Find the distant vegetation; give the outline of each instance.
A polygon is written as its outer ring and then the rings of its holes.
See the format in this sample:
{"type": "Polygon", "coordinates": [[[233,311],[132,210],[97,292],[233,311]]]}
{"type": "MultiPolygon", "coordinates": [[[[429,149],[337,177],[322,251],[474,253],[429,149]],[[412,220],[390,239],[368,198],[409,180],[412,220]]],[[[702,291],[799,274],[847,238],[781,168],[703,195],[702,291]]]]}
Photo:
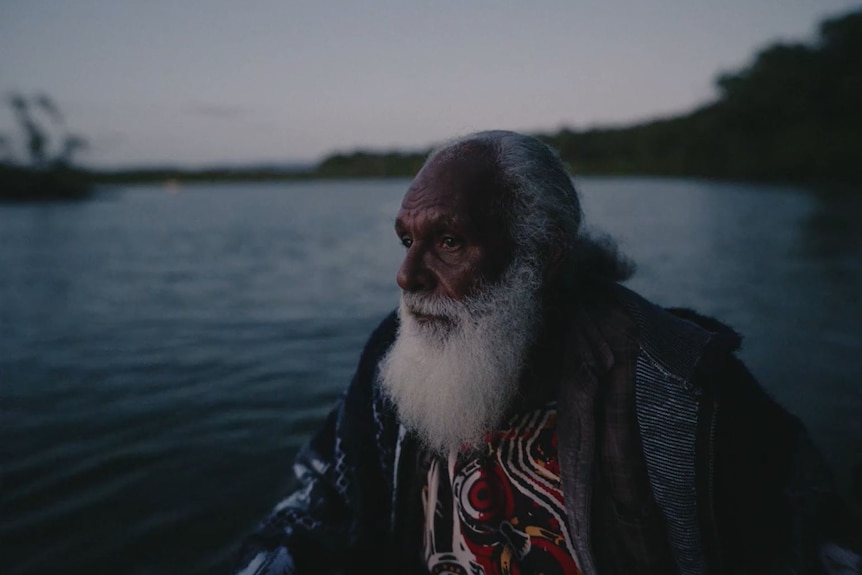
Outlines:
{"type": "Polygon", "coordinates": [[[813,45],[795,44],[775,44],[757,54],[752,64],[742,70],[721,75],[717,80],[719,95],[716,101],[684,115],[618,129],[598,129],[579,132],[568,130],[542,136],[544,140],[555,146],[577,173],[606,173],[680,175],[738,179],[843,182],[862,183],[862,9],[824,22],[819,27],[819,38],[813,45]]]}
{"type": "Polygon", "coordinates": [[[0,133],[0,200],[13,200],[72,199],[86,196],[91,190],[89,175],[75,167],[73,162],[76,155],[88,145],[82,137],[68,132],[61,111],[47,95],[28,96],[16,93],[8,96],[8,102],[17,120],[20,133],[18,137],[0,133]]]}
{"type": "MultiPolygon", "coordinates": [[[[563,129],[556,133],[534,134],[556,148],[576,174],[629,174],[706,177],[713,178],[776,181],[862,183],[862,9],[822,22],[818,39],[812,44],[775,44],[761,51],[745,69],[720,75],[716,81],[719,98],[687,114],[625,127],[582,130],[563,129]]],[[[376,153],[365,151],[329,156],[313,172],[318,177],[366,177],[411,176],[418,170],[428,150],[411,153],[376,153]]]]}
{"type": "MultiPolygon", "coordinates": [[[[741,70],[721,74],[716,80],[718,98],[686,114],[622,127],[604,127],[582,130],[565,128],[555,133],[533,134],[556,148],[575,174],[625,174],[679,176],[768,181],[862,183],[862,9],[820,23],[818,38],[812,43],[773,44],[756,54],[751,64],[741,70]]],[[[331,155],[309,168],[220,168],[204,170],[159,169],[82,172],[72,167],[73,156],[87,145],[82,138],[66,133],[60,112],[48,97],[13,95],[10,100],[23,135],[25,154],[16,154],[11,137],[0,135],[0,198],[28,196],[35,199],[86,195],[92,183],[121,182],[163,182],[383,177],[410,177],[419,170],[429,150],[401,151],[356,151],[331,155]]]]}

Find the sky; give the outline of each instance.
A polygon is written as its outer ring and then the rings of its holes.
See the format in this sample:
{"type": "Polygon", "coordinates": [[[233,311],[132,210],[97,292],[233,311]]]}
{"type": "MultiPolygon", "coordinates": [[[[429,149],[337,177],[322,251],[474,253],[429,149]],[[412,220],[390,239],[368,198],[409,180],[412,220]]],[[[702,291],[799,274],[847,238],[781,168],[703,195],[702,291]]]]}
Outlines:
{"type": "MultiPolygon", "coordinates": [[[[509,129],[529,132],[623,124],[685,112],[713,98],[716,74],[746,66],[758,50],[777,41],[813,41],[820,20],[861,7],[859,0],[551,0],[545,1],[431,0],[248,0],[0,0],[0,95],[47,93],[64,113],[67,130],[86,136],[91,147],[79,158],[84,165],[102,168],[167,165],[200,167],[218,164],[313,163],[331,153],[358,150],[420,150],[448,138],[481,129],[509,129]]],[[[0,132],[16,138],[16,124],[8,106],[0,106],[0,132]]]]}

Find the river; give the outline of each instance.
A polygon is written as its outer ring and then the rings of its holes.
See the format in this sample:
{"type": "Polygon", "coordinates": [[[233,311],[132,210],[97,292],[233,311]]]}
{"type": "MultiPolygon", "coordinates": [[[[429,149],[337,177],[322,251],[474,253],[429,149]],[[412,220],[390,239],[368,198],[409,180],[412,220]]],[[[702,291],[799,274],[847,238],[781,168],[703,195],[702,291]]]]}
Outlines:
{"type": "MultiPolygon", "coordinates": [[[[0,572],[10,575],[61,573],[191,574],[223,572],[232,561],[240,540],[285,492],[292,456],[346,386],[368,332],[398,301],[394,275],[402,252],[391,225],[407,180],[365,180],[112,187],[80,203],[0,205],[0,572]]],[[[659,304],[692,307],[729,323],[745,336],[740,354],[770,393],[805,422],[844,487],[851,462],[862,458],[862,196],[819,189],[657,178],[579,178],[587,223],[615,237],[640,268],[628,285],[659,304]]]]}

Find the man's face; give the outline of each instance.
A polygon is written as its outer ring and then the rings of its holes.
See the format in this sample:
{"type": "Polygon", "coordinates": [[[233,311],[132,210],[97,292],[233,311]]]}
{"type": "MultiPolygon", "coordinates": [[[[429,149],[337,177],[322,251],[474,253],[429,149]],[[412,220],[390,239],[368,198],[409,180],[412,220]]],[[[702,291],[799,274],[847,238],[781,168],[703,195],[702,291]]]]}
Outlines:
{"type": "MultiPolygon", "coordinates": [[[[467,147],[456,157],[437,158],[419,173],[404,196],[396,221],[396,232],[407,251],[397,275],[397,283],[404,292],[425,294],[459,300],[468,296],[483,282],[492,282],[499,278],[511,260],[512,242],[506,226],[489,208],[500,193],[494,167],[486,151],[467,147]]],[[[418,316],[419,321],[430,321],[435,318],[418,316]]]]}
{"type": "Polygon", "coordinates": [[[523,366],[540,324],[540,274],[531,260],[514,257],[513,243],[499,209],[493,209],[501,192],[492,161],[478,147],[464,147],[447,157],[438,157],[422,170],[405,195],[395,228],[407,251],[397,278],[402,294],[399,308],[400,324],[397,339],[381,363],[380,384],[398,408],[400,419],[421,437],[426,446],[442,454],[468,446],[477,446],[489,430],[496,429],[517,393],[523,366]]]}

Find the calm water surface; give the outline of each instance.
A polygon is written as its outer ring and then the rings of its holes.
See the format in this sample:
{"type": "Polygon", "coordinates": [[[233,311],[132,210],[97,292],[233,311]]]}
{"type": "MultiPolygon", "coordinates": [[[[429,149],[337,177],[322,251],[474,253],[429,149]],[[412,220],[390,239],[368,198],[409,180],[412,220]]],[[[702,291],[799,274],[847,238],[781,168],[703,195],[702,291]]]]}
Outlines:
{"type": "MultiPolygon", "coordinates": [[[[211,185],[107,189],[93,200],[80,204],[0,205],[0,572],[10,575],[61,573],[197,574],[225,572],[241,539],[288,487],[290,459],[347,384],[367,334],[398,300],[394,277],[401,251],[391,227],[406,180],[211,185]]],[[[623,249],[637,260],[640,270],[629,285],[660,304],[689,306],[723,319],[745,335],[742,357],[773,395],[805,421],[844,486],[851,462],[862,450],[862,197],[807,189],[661,179],[584,179],[579,181],[588,222],[618,238],[623,249]]]]}

